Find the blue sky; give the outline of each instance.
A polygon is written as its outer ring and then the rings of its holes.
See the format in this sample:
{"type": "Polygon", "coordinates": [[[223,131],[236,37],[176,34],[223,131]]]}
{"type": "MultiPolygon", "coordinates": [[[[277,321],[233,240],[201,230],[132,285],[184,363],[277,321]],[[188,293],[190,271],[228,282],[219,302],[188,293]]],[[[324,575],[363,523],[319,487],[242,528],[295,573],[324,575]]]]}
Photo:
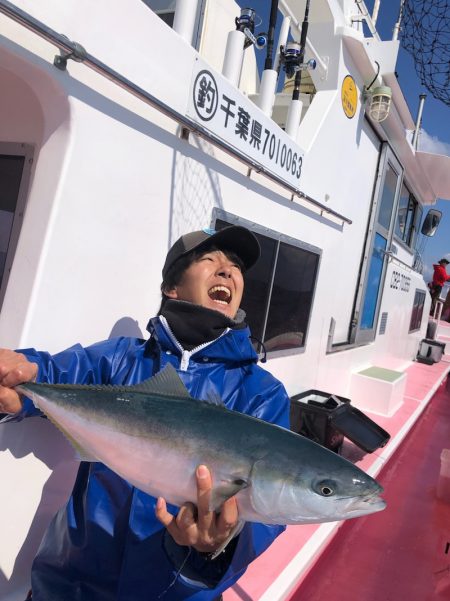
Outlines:
{"type": "MultiPolygon", "coordinates": [[[[419,141],[419,148],[428,152],[450,155],[450,107],[439,100],[435,99],[427,89],[422,86],[415,70],[412,57],[400,46],[396,70],[398,75],[398,79],[413,118],[416,119],[419,101],[419,94],[427,94],[422,119],[422,131],[419,141]]],[[[424,275],[426,280],[430,279],[432,274],[432,264],[444,257],[450,259],[450,201],[438,199],[434,208],[441,210],[443,214],[439,228],[434,237],[425,239],[420,235],[419,244],[424,264],[424,275]]],[[[391,40],[393,29],[398,17],[400,0],[383,0],[380,6],[376,28],[382,40],[391,40]]],[[[238,4],[242,7],[253,7],[262,18],[264,22],[255,29],[259,32],[267,27],[270,4],[270,0],[261,0],[252,3],[245,0],[238,0],[238,4]]],[[[258,53],[258,63],[264,62],[265,50],[258,53]]],[[[374,0],[365,0],[370,13],[373,8],[374,0]]],[[[280,15],[277,24],[279,28],[281,21],[280,15]]]]}

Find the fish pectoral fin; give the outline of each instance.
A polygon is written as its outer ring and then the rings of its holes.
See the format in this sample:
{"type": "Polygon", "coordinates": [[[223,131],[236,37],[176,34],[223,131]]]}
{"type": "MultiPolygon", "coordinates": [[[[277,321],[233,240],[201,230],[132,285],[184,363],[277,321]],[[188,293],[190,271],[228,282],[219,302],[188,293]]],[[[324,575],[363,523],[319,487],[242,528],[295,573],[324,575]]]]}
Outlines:
{"type": "Polygon", "coordinates": [[[235,495],[241,490],[249,486],[245,479],[239,477],[235,477],[228,480],[221,480],[217,486],[213,486],[210,503],[210,509],[218,511],[225,501],[235,495]]]}
{"type": "Polygon", "coordinates": [[[229,535],[226,539],[220,546],[211,556],[211,560],[216,559],[226,548],[230,541],[238,535],[241,531],[245,523],[246,522],[242,520],[237,522],[236,526],[232,529],[229,535]]]}

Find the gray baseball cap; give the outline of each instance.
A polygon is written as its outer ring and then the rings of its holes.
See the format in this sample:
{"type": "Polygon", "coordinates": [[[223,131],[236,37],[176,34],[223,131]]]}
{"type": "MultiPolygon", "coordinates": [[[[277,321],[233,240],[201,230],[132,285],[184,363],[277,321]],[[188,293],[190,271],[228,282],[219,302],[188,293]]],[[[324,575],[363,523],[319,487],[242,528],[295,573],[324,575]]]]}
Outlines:
{"type": "Polygon", "coordinates": [[[162,271],[163,280],[171,266],[180,258],[194,250],[206,250],[212,246],[235,253],[242,261],[246,270],[255,264],[260,255],[260,246],[256,237],[251,231],[244,227],[240,226],[229,226],[217,231],[212,229],[205,229],[188,233],[180,237],[169,250],[162,271]]]}

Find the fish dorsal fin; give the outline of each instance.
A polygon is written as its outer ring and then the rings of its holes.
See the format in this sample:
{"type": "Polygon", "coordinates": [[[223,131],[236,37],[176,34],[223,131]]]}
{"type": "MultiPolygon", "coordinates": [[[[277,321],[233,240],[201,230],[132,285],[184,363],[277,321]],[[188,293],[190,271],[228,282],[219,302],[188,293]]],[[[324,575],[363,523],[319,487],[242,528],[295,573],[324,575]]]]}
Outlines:
{"type": "Polygon", "coordinates": [[[141,392],[151,394],[161,394],[183,398],[192,398],[177,372],[171,364],[167,364],[162,370],[152,377],[136,385],[132,386],[120,387],[122,390],[126,390],[132,392],[141,392]]]}
{"type": "MultiPolygon", "coordinates": [[[[190,399],[192,398],[177,372],[175,368],[169,363],[160,372],[144,381],[134,385],[96,384],[52,384],[51,388],[58,388],[62,390],[101,391],[121,393],[128,392],[135,392],[146,393],[152,395],[160,395],[168,397],[176,397],[182,399],[190,399]]],[[[47,385],[43,383],[33,385],[38,387],[47,385]]],[[[24,388],[23,394],[27,395],[27,389],[24,388]]]]}
{"type": "Polygon", "coordinates": [[[209,391],[207,395],[207,399],[202,402],[205,402],[214,405],[222,407],[224,406],[224,403],[222,399],[219,394],[215,391],[209,391]]]}

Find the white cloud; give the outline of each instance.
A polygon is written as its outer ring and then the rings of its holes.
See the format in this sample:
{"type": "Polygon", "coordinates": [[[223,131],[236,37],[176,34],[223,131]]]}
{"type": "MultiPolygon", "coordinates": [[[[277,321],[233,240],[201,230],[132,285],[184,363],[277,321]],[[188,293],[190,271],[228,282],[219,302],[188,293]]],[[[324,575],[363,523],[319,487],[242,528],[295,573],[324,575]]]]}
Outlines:
{"type": "Polygon", "coordinates": [[[423,276],[425,281],[428,282],[432,280],[433,274],[433,268],[427,265],[425,265],[423,271],[423,276]]]}
{"type": "Polygon", "coordinates": [[[423,152],[439,154],[443,155],[450,156],[450,143],[445,142],[440,140],[437,136],[433,136],[429,134],[422,128],[420,132],[418,143],[418,149],[423,152]]]}

